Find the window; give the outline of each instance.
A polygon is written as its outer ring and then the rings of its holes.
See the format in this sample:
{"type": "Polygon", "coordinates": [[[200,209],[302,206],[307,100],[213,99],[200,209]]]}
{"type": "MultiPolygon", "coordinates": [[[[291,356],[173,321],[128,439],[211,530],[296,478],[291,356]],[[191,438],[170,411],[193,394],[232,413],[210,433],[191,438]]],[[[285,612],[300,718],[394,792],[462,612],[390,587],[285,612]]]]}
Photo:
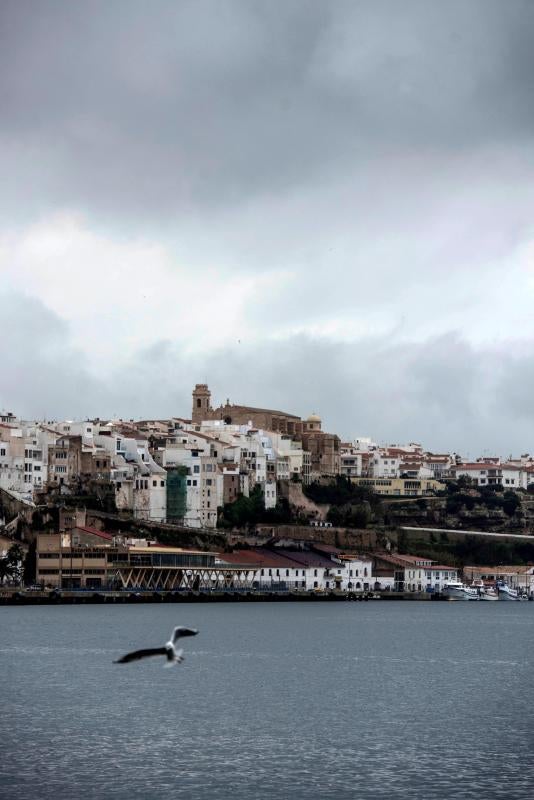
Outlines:
{"type": "Polygon", "coordinates": [[[193,470],[194,473],[199,473],[200,471],[200,466],[198,465],[194,465],[193,470]]]}
{"type": "Polygon", "coordinates": [[[160,485],[161,487],[165,487],[165,481],[162,480],[160,483],[160,485]]]}
{"type": "Polygon", "coordinates": [[[201,408],[201,399],[199,398],[197,398],[196,402],[197,408],[201,408]]]}
{"type": "Polygon", "coordinates": [[[206,479],[206,484],[207,486],[211,486],[212,484],[212,479],[210,478],[211,479],[206,479]]]}
{"type": "Polygon", "coordinates": [[[0,455],[5,456],[6,454],[6,450],[5,448],[1,448],[0,451],[0,455]]]}
{"type": "Polygon", "coordinates": [[[152,487],[157,487],[157,480],[153,480],[152,485],[154,486],[152,487]]]}

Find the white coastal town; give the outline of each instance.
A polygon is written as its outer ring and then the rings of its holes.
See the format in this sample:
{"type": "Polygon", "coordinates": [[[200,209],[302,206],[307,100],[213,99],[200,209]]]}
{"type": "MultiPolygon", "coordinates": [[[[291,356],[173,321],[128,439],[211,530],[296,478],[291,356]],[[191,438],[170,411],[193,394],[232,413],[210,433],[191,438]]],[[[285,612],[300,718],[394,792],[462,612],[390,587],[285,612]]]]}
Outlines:
{"type": "Polygon", "coordinates": [[[286,412],[226,402],[213,407],[208,384],[195,384],[189,415],[161,419],[24,420],[5,410],[0,416],[0,528],[2,551],[2,587],[13,590],[28,581],[37,590],[206,591],[258,591],[389,597],[404,595],[476,599],[520,599],[534,594],[534,564],[467,563],[455,536],[503,537],[514,554],[514,543],[529,546],[530,502],[534,480],[534,458],[527,454],[505,458],[484,455],[470,461],[459,453],[431,453],[418,443],[380,445],[367,436],[344,442],[334,433],[327,433],[317,412],[304,417],[286,412]],[[427,534],[427,545],[413,552],[409,531],[427,534]],[[483,529],[476,532],[470,519],[483,529]]]}

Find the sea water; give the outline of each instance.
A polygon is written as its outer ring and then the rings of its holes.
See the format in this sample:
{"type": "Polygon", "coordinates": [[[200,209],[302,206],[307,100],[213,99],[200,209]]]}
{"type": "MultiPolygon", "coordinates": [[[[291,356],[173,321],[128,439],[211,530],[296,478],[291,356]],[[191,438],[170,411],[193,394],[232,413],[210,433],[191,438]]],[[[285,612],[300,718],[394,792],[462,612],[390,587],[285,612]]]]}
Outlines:
{"type": "Polygon", "coordinates": [[[366,603],[303,603],[0,607],[1,731],[0,796],[6,800],[96,798],[121,800],[171,798],[440,798],[506,798],[512,800],[534,798],[534,603],[451,603],[374,601],[366,603]],[[185,663],[165,670],[163,657],[120,666],[112,661],[131,649],[162,645],[177,624],[199,628],[199,636],[183,640],[185,663]]]}

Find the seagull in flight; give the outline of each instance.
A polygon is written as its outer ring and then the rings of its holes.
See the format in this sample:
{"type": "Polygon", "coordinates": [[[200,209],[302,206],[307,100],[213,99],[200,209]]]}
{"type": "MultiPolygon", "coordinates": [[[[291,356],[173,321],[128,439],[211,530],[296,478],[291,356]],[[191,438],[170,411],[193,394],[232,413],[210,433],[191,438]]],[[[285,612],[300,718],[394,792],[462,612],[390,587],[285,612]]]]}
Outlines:
{"type": "Polygon", "coordinates": [[[164,655],[167,659],[167,667],[178,663],[182,663],[183,659],[183,650],[177,650],[175,646],[179,638],[187,636],[193,636],[198,634],[198,630],[181,626],[174,628],[170,640],[162,647],[136,650],[126,654],[113,663],[120,663],[122,664],[140,660],[146,657],[164,655]]]}

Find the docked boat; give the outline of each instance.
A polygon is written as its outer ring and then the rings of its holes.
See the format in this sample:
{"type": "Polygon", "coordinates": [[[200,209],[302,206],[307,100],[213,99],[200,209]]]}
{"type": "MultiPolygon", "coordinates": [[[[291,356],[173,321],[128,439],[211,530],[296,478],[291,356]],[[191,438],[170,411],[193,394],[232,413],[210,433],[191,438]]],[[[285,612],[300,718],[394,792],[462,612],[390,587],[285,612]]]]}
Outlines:
{"type": "Polygon", "coordinates": [[[498,583],[497,585],[498,599],[507,601],[510,600],[516,601],[521,600],[521,596],[518,590],[512,588],[506,583],[498,583]]]}
{"type": "Polygon", "coordinates": [[[480,599],[487,601],[497,601],[499,598],[499,596],[495,589],[489,587],[485,587],[480,593],[480,599]]]}
{"type": "Polygon", "coordinates": [[[457,581],[450,581],[443,587],[443,594],[455,600],[479,600],[479,595],[477,589],[466,585],[457,581]]]}
{"type": "Polygon", "coordinates": [[[478,595],[480,600],[489,601],[497,601],[499,598],[497,591],[491,586],[484,585],[484,581],[481,580],[477,581],[472,581],[471,588],[475,590],[478,595]]]}

